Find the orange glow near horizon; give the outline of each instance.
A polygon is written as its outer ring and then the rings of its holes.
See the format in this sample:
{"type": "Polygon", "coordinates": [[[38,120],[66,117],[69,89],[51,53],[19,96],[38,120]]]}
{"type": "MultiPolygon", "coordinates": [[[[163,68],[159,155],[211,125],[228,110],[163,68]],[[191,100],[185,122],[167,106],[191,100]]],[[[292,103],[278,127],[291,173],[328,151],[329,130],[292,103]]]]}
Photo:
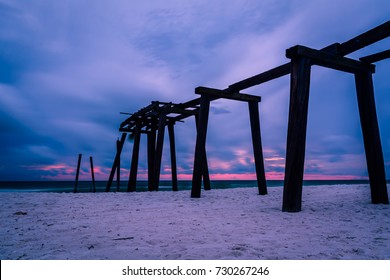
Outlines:
{"type": "MultiPolygon", "coordinates": [[[[61,164],[29,166],[23,166],[29,170],[37,170],[45,172],[41,177],[42,179],[49,180],[75,180],[76,168],[70,166],[66,164],[60,163],[61,164]]],[[[210,173],[210,180],[256,180],[256,174],[254,173],[210,173]]],[[[311,174],[304,174],[304,180],[364,180],[368,179],[368,177],[351,175],[333,175],[311,174]]],[[[111,169],[109,168],[98,166],[94,166],[95,179],[104,181],[108,179],[111,169]]],[[[266,172],[266,180],[284,180],[284,172],[266,172]]],[[[91,180],[90,168],[80,169],[80,180],[91,180]]],[[[160,180],[171,180],[171,175],[169,167],[164,169],[160,176],[160,180]]],[[[138,180],[148,180],[148,175],[147,170],[139,170],[137,175],[138,180]]],[[[129,170],[121,167],[121,180],[128,180],[129,170]]],[[[182,174],[178,173],[178,180],[192,180],[192,174],[182,174]]]]}

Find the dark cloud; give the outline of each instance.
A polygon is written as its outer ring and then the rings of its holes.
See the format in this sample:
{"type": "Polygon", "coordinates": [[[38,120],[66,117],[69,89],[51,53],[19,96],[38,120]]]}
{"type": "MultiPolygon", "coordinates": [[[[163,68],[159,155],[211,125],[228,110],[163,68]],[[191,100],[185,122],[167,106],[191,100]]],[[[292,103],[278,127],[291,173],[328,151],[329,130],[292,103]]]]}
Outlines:
{"type": "MultiPolygon", "coordinates": [[[[150,4],[117,0],[109,3],[105,1],[74,1],[42,3],[38,1],[19,2],[3,1],[0,5],[0,77],[1,156],[0,180],[67,178],[71,180],[78,153],[94,156],[101,178],[105,179],[113,160],[119,124],[124,118],[119,112],[133,112],[155,100],[181,102],[195,98],[194,88],[199,85],[222,88],[239,80],[286,62],[285,49],[296,44],[305,44],[311,47],[321,47],[334,42],[342,42],[387,20],[390,9],[390,5],[381,1],[275,1],[229,1],[229,6],[223,1],[163,1],[150,4]]],[[[309,114],[306,172],[315,174],[365,176],[365,161],[355,95],[353,77],[336,71],[313,68],[309,114]]],[[[254,171],[247,104],[217,101],[211,108],[207,146],[211,171],[222,174],[250,174],[254,171]]],[[[244,92],[263,96],[260,106],[261,125],[266,169],[271,174],[282,174],[285,154],[289,90],[289,78],[285,77],[269,84],[256,87],[244,92]]],[[[389,163],[390,147],[390,112],[387,105],[389,101],[388,62],[378,63],[374,78],[379,123],[383,142],[385,161],[389,163]]],[[[195,142],[195,124],[192,118],[176,125],[177,150],[179,171],[191,175],[195,142]]],[[[387,41],[350,55],[355,58],[386,49],[387,41]]],[[[123,168],[129,169],[132,143],[126,142],[123,158],[123,168]]],[[[163,173],[169,174],[169,145],[164,146],[163,173]]],[[[143,138],[140,159],[140,171],[147,169],[145,142],[143,138]]]]}

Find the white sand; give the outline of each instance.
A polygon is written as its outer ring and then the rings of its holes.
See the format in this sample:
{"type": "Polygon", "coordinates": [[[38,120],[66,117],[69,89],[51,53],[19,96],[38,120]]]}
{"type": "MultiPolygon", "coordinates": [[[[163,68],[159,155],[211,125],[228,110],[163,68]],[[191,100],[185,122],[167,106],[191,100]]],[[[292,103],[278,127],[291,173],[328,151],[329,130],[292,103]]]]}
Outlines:
{"type": "Polygon", "coordinates": [[[367,185],[360,186],[325,186],[304,188],[303,201],[303,211],[298,213],[285,213],[281,211],[282,188],[269,188],[269,194],[265,196],[257,195],[255,187],[251,188],[203,191],[201,199],[191,199],[189,191],[142,193],[82,193],[78,194],[40,193],[0,193],[1,210],[0,215],[0,259],[268,259],[390,259],[390,205],[374,205],[370,203],[370,191],[367,185]]]}

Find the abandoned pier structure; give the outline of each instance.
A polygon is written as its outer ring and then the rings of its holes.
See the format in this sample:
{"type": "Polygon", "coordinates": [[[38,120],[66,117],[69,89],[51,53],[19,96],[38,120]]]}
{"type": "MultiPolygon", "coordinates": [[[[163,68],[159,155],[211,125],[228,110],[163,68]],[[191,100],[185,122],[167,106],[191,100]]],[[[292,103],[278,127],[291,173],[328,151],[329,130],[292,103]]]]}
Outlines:
{"type": "Polygon", "coordinates": [[[354,38],[343,43],[335,43],[319,50],[298,45],[286,50],[286,56],[290,62],[230,85],[224,90],[199,87],[194,90],[200,97],[184,103],[166,103],[156,101],[134,113],[121,124],[119,129],[122,133],[122,137],[117,143],[117,150],[106,190],[110,190],[116,171],[118,183],[119,179],[120,155],[128,133],[134,138],[133,150],[128,185],[128,191],[136,191],[136,185],[139,148],[141,134],[147,134],[148,168],[148,181],[149,191],[158,190],[160,175],[162,151],[165,130],[167,126],[169,134],[173,191],[178,189],[174,132],[174,125],[179,121],[191,116],[195,116],[197,133],[194,160],[191,197],[197,198],[201,196],[201,189],[202,177],[205,190],[210,189],[210,183],[206,149],[206,139],[210,104],[213,100],[224,98],[248,103],[253,148],[259,194],[267,194],[261,139],[259,116],[259,103],[262,99],[258,96],[245,94],[241,91],[290,74],[290,103],[289,108],[283,200],[282,211],[297,212],[301,210],[302,192],[306,139],[306,133],[310,87],[311,69],[313,65],[334,69],[354,75],[356,88],[357,98],[371,192],[372,203],[381,203],[388,204],[388,197],[383,155],[377,117],[372,76],[375,72],[375,63],[390,57],[390,49],[355,60],[345,56],[390,36],[390,20],[354,38]]]}

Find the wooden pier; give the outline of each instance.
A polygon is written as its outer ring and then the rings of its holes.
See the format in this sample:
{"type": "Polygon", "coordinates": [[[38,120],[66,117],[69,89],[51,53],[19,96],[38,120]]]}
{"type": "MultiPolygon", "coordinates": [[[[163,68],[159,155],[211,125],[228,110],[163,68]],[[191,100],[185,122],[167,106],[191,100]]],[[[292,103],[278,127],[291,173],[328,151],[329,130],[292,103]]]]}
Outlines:
{"type": "Polygon", "coordinates": [[[222,90],[203,87],[199,87],[194,90],[200,97],[184,103],[169,103],[154,101],[148,106],[134,113],[121,124],[119,129],[122,133],[121,140],[117,140],[117,151],[107,185],[106,191],[110,191],[115,172],[119,175],[120,155],[128,133],[134,140],[133,151],[128,186],[128,191],[135,191],[136,187],[140,138],[142,134],[147,134],[148,168],[148,185],[150,191],[158,191],[165,126],[169,129],[170,149],[173,190],[178,190],[174,128],[175,123],[191,116],[195,116],[197,132],[193,171],[191,197],[198,199],[201,195],[201,188],[202,178],[205,189],[210,189],[210,183],[206,149],[206,140],[210,103],[214,100],[223,98],[248,103],[253,148],[259,194],[263,195],[267,193],[263,154],[262,150],[259,115],[259,103],[262,97],[241,93],[241,91],[290,74],[290,100],[286,149],[286,161],[284,183],[283,203],[282,210],[288,212],[296,212],[301,211],[307,124],[310,87],[311,69],[313,65],[329,68],[354,75],[362,131],[371,191],[371,202],[389,204],[387,189],[383,155],[377,117],[372,76],[375,72],[375,63],[390,57],[390,50],[386,50],[363,57],[357,60],[345,56],[390,36],[390,21],[389,21],[343,43],[336,43],[318,50],[299,45],[288,49],[286,55],[290,62],[235,83],[222,90]]]}

